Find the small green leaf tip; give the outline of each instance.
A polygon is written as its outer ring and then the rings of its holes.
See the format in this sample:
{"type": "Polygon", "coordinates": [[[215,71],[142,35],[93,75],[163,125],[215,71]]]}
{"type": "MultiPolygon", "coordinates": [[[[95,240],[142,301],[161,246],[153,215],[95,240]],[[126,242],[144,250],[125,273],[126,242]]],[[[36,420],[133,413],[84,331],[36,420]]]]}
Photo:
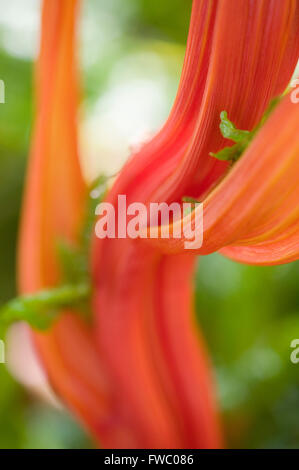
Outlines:
{"type": "Polygon", "coordinates": [[[222,161],[227,161],[234,162],[238,160],[260,128],[262,127],[277,105],[280,101],[282,97],[276,97],[270,101],[270,103],[267,109],[258,125],[251,131],[245,130],[241,130],[237,129],[235,125],[228,119],[228,114],[225,110],[220,113],[220,130],[223,137],[232,141],[236,144],[230,147],[226,147],[216,153],[211,152],[209,155],[222,161]]]}
{"type": "Polygon", "coordinates": [[[222,134],[224,138],[229,139],[235,142],[236,143],[242,142],[249,137],[250,137],[251,133],[249,131],[245,130],[240,130],[236,129],[235,125],[228,119],[228,116],[226,111],[222,111],[220,114],[220,118],[221,120],[220,125],[220,129],[222,134]]]}
{"type": "Polygon", "coordinates": [[[34,328],[40,330],[44,330],[50,327],[55,320],[59,316],[62,309],[74,307],[81,303],[85,302],[88,298],[90,294],[90,286],[87,284],[81,284],[77,285],[67,285],[52,289],[44,290],[37,293],[16,298],[0,309],[0,322],[5,324],[6,326],[17,321],[24,321],[28,323],[34,328]]]}
{"type": "Polygon", "coordinates": [[[232,141],[236,144],[230,147],[226,147],[216,153],[210,153],[210,155],[222,161],[229,161],[234,162],[238,160],[248,145],[253,136],[252,132],[245,130],[241,130],[237,129],[235,125],[228,119],[228,115],[226,111],[222,111],[220,114],[221,123],[220,121],[220,130],[223,137],[232,141]]]}

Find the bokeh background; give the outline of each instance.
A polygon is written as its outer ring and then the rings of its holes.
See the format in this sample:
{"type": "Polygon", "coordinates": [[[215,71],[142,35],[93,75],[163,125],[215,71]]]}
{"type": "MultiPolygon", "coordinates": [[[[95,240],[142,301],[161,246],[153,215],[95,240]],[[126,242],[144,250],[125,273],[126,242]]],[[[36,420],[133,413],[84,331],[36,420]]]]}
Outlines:
{"type": "MultiPolygon", "coordinates": [[[[299,366],[290,362],[290,341],[299,336],[299,298],[298,293],[299,263],[276,267],[250,267],[236,264],[216,254],[199,259],[195,280],[195,300],[197,316],[206,337],[214,364],[224,428],[228,446],[252,448],[299,447],[299,366]]],[[[80,22],[80,60],[82,72],[82,103],[80,111],[80,143],[82,163],[86,177],[91,180],[101,172],[112,174],[118,171],[130,153],[130,149],[146,139],[159,128],[167,116],[175,96],[182,64],[192,0],[85,0],[80,22]]],[[[15,295],[15,265],[16,241],[21,197],[32,124],[33,100],[33,62],[38,52],[40,0],[0,0],[0,77],[6,84],[6,103],[0,106],[0,305],[15,295]]],[[[0,448],[85,448],[94,445],[62,407],[52,403],[22,387],[16,379],[16,366],[12,367],[8,361],[7,365],[0,364],[0,448]]],[[[14,357],[22,347],[22,335],[5,344],[10,348],[9,357],[14,357]]],[[[29,377],[30,371],[24,360],[17,376],[29,377]]]]}

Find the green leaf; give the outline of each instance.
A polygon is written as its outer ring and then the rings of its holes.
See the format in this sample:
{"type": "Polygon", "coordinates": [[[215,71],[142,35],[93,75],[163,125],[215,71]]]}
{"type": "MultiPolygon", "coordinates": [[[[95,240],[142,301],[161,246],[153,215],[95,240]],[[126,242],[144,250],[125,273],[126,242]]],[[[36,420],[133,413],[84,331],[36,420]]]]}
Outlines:
{"type": "Polygon", "coordinates": [[[216,153],[210,152],[209,156],[210,155],[219,160],[224,161],[229,161],[234,162],[238,160],[246,149],[249,144],[258,131],[264,124],[275,108],[280,101],[282,97],[275,97],[270,103],[259,124],[251,131],[245,130],[241,130],[237,129],[235,125],[228,119],[228,115],[226,111],[222,111],[220,114],[221,123],[220,121],[220,130],[223,137],[232,141],[235,142],[235,145],[228,147],[222,149],[216,153]]]}
{"type": "Polygon", "coordinates": [[[229,139],[235,142],[236,143],[242,142],[246,139],[250,138],[251,137],[251,133],[249,131],[245,130],[241,130],[237,129],[233,123],[228,119],[226,111],[222,111],[220,114],[221,123],[220,124],[220,129],[222,134],[224,138],[229,139]]]}
{"type": "Polygon", "coordinates": [[[68,284],[74,284],[83,282],[88,280],[88,261],[87,257],[83,251],[79,247],[73,246],[68,243],[64,240],[59,240],[57,244],[57,251],[61,268],[62,270],[63,281],[68,284]]]}
{"type": "Polygon", "coordinates": [[[63,281],[63,285],[56,288],[44,290],[31,295],[19,297],[11,301],[0,310],[0,324],[4,326],[16,321],[25,321],[35,328],[40,330],[44,330],[50,327],[60,314],[61,310],[68,308],[75,309],[81,314],[90,315],[89,300],[91,288],[90,286],[89,265],[89,254],[91,239],[96,219],[96,207],[105,195],[107,178],[101,175],[90,188],[86,205],[86,213],[81,232],[79,236],[79,245],[75,246],[64,240],[57,241],[57,252],[62,272],[63,281]]]}
{"type": "Polygon", "coordinates": [[[238,160],[242,153],[244,148],[238,144],[236,144],[231,147],[226,147],[218,152],[219,153],[212,153],[211,151],[210,155],[218,159],[219,160],[226,161],[230,161],[234,162],[238,160]]]}
{"type": "Polygon", "coordinates": [[[87,284],[81,284],[77,285],[66,285],[56,288],[41,291],[35,294],[19,297],[11,301],[0,310],[0,322],[8,325],[16,321],[24,321],[28,323],[33,327],[39,330],[44,330],[50,327],[60,314],[61,309],[75,307],[87,300],[90,294],[90,286],[87,284]]]}

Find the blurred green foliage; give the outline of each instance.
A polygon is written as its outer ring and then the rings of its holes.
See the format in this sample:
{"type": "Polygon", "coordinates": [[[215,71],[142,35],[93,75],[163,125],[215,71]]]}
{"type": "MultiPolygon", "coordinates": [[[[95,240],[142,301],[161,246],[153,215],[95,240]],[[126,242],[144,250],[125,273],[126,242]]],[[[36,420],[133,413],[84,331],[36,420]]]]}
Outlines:
{"type": "Polygon", "coordinates": [[[14,272],[15,244],[16,240],[17,226],[25,162],[29,139],[32,103],[31,94],[31,64],[25,61],[16,59],[8,55],[4,51],[0,51],[1,77],[5,84],[5,104],[0,105],[0,147],[1,151],[0,160],[0,228],[0,252],[2,269],[0,271],[0,302],[5,301],[15,293],[12,281],[14,272]]]}
{"type": "Polygon", "coordinates": [[[192,1],[190,0],[185,0],[183,3],[182,0],[163,1],[159,0],[133,0],[135,3],[139,13],[139,19],[136,30],[142,35],[154,37],[156,36],[163,39],[176,41],[180,42],[184,42],[187,36],[191,9],[192,1]]]}
{"type": "MultiPolygon", "coordinates": [[[[228,445],[234,447],[299,447],[299,421],[297,416],[299,401],[299,367],[290,362],[290,341],[299,336],[299,307],[298,288],[299,262],[284,266],[262,268],[238,265],[216,254],[200,259],[195,279],[195,299],[197,316],[211,352],[219,388],[219,397],[223,413],[223,423],[228,445]]],[[[95,28],[84,69],[86,99],[91,105],[104,90],[113,66],[127,51],[158,51],[163,56],[171,54],[177,63],[181,63],[181,47],[168,47],[174,43],[183,46],[187,37],[191,0],[110,0],[86,0],[91,15],[96,19],[107,18],[109,40],[102,51],[96,49],[104,39],[101,35],[101,28],[95,28]],[[108,22],[116,20],[115,30],[108,22]],[[91,51],[95,56],[90,61],[91,51]]],[[[6,52],[2,42],[0,26],[0,77],[6,83],[6,103],[0,107],[0,303],[10,299],[15,293],[15,250],[24,173],[30,138],[32,115],[32,62],[6,52]]],[[[91,446],[90,441],[67,414],[53,409],[32,399],[7,372],[4,365],[0,364],[0,448],[74,448],[91,446]]],[[[167,66],[166,72],[178,80],[178,69],[167,66]]],[[[175,92],[171,89],[169,92],[172,100],[175,92]]]]}
{"type": "Polygon", "coordinates": [[[259,267],[240,265],[215,254],[199,260],[196,278],[196,311],[210,349],[215,367],[226,435],[229,445],[233,447],[273,448],[278,447],[299,447],[299,423],[298,418],[299,384],[298,365],[292,363],[290,359],[292,339],[297,338],[299,331],[299,301],[298,292],[299,262],[287,265],[271,267],[259,267]]]}

